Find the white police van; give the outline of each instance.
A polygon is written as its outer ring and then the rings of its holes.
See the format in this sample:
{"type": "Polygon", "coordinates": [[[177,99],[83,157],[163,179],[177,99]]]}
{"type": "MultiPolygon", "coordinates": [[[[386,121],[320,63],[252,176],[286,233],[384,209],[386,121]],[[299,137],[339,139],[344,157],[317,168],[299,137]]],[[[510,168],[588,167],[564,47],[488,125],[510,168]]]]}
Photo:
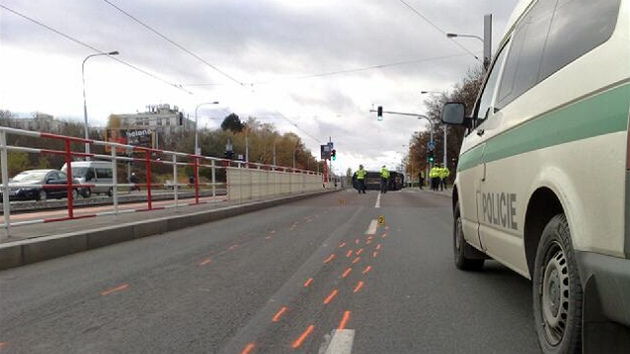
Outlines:
{"type": "Polygon", "coordinates": [[[453,234],[454,258],[458,268],[470,270],[482,269],[485,259],[491,258],[532,280],[534,319],[541,350],[545,353],[593,352],[597,353],[630,352],[630,136],[628,132],[630,97],[630,0],[526,0],[517,5],[470,117],[466,117],[467,109],[462,103],[447,103],[442,109],[442,121],[447,124],[463,125],[468,130],[461,147],[453,193],[454,230],[453,234]]]}
{"type": "MultiPolygon", "coordinates": [[[[111,197],[113,194],[113,167],[111,162],[105,161],[73,161],[71,164],[73,177],[77,179],[82,184],[93,184],[93,187],[86,187],[81,189],[81,195],[85,198],[89,198],[93,193],[98,194],[106,194],[111,197]]],[[[67,170],[67,164],[64,164],[61,170],[65,173],[67,170]]]]}

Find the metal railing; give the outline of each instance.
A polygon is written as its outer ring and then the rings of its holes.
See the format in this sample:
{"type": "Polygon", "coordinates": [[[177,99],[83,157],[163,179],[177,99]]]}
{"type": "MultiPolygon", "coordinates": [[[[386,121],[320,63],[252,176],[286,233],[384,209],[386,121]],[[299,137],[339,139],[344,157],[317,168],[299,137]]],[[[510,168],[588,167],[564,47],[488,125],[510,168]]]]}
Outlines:
{"type": "MultiPolygon", "coordinates": [[[[254,163],[249,163],[206,156],[122,144],[4,127],[0,127],[0,166],[2,181],[0,186],[3,220],[2,227],[5,233],[0,236],[0,240],[10,237],[12,227],[33,223],[59,221],[139,211],[159,210],[169,207],[187,206],[230,201],[239,203],[291,194],[309,193],[329,187],[321,174],[311,171],[254,163]],[[65,188],[67,199],[67,215],[63,217],[22,221],[11,221],[11,190],[27,185],[9,183],[9,152],[21,152],[29,154],[60,155],[64,157],[67,179],[66,184],[50,184],[28,185],[46,190],[53,188],[65,188]],[[98,184],[88,182],[78,183],[73,180],[72,162],[84,160],[111,162],[112,183],[98,184]],[[99,213],[76,215],[78,191],[97,187],[110,187],[111,193],[110,209],[99,213]],[[62,141],[64,148],[59,150],[7,145],[7,137],[12,135],[62,141]],[[129,195],[132,187],[144,188],[146,192],[146,204],[145,208],[121,210],[119,206],[123,194],[129,195]],[[166,187],[172,188],[172,203],[165,206],[154,206],[155,194],[166,189],[166,187]],[[84,144],[103,146],[107,154],[88,153],[75,150],[82,148],[84,144]],[[129,178],[132,165],[134,170],[144,177],[145,182],[130,182],[129,178]],[[182,169],[193,170],[192,180],[181,183],[180,178],[182,169]],[[193,191],[192,201],[180,201],[180,197],[185,189],[189,195],[193,191]],[[126,167],[127,182],[121,183],[119,167],[126,167]],[[167,177],[172,182],[167,185],[157,179],[167,177]],[[164,165],[172,166],[172,171],[164,173],[164,165]],[[156,177],[155,170],[163,171],[156,177]],[[200,178],[205,175],[210,177],[200,178]]],[[[164,196],[160,195],[162,201],[164,196]]]]}

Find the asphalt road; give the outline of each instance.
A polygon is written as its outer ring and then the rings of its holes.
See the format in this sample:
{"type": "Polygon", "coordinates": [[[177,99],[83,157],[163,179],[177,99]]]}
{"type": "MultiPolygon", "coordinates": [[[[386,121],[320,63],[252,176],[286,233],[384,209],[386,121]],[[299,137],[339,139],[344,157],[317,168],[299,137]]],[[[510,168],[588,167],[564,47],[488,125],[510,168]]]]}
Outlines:
{"type": "Polygon", "coordinates": [[[452,263],[450,199],[443,196],[416,190],[403,190],[380,195],[373,190],[364,195],[343,191],[153,237],[144,238],[62,258],[0,272],[0,353],[322,353],[330,343],[335,353],[346,353],[351,342],[353,353],[538,353],[531,311],[531,283],[491,260],[480,273],[459,272],[452,263]]]}

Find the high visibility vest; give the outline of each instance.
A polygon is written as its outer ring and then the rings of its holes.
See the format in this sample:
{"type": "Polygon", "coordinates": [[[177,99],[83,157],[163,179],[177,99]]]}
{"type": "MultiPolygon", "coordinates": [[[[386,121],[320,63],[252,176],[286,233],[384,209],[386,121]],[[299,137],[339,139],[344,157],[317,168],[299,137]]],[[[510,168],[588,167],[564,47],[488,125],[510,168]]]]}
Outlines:
{"type": "Polygon", "coordinates": [[[447,167],[442,167],[439,172],[439,176],[441,179],[445,179],[445,178],[449,177],[450,173],[450,172],[447,167]]]}
{"type": "Polygon", "coordinates": [[[367,173],[367,171],[363,169],[360,169],[356,171],[357,179],[364,179],[367,173]]]}
{"type": "Polygon", "coordinates": [[[381,176],[382,178],[386,178],[386,179],[390,177],[390,172],[386,169],[382,169],[381,172],[381,176]]]}

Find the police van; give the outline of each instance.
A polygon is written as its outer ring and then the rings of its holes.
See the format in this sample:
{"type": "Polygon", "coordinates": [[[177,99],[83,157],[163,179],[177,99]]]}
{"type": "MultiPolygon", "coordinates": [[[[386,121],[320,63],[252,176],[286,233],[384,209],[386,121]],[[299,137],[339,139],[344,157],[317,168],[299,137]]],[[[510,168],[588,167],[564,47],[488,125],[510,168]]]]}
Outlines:
{"type": "MultiPolygon", "coordinates": [[[[73,177],[77,179],[82,184],[92,184],[94,186],[82,188],[80,192],[84,198],[89,198],[93,193],[98,194],[106,194],[111,197],[113,194],[113,167],[111,162],[105,161],[73,161],[71,164],[73,177]]],[[[65,173],[67,170],[67,164],[64,164],[61,170],[65,173]]]]}
{"type": "Polygon", "coordinates": [[[444,123],[464,126],[467,131],[462,144],[452,198],[454,220],[453,245],[455,266],[465,270],[480,270],[487,259],[494,259],[532,281],[535,330],[543,353],[597,353],[630,352],[630,138],[628,131],[630,100],[630,0],[529,0],[518,3],[474,106],[470,111],[463,103],[451,102],[444,105],[441,118],[444,123]]]}

